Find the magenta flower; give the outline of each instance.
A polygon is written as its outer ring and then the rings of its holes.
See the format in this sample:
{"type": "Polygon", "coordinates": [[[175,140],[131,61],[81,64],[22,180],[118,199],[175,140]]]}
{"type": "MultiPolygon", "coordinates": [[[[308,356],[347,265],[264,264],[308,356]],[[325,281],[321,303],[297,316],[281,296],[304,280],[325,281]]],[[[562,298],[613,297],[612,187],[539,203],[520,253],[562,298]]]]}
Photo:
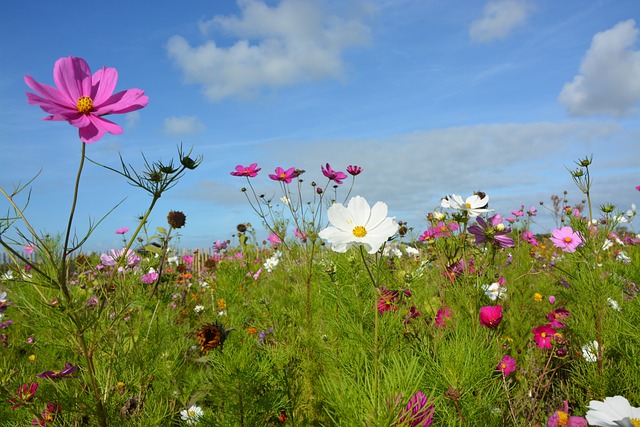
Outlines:
{"type": "Polygon", "coordinates": [[[569,226],[566,226],[561,228],[552,230],[552,236],[550,239],[556,247],[561,249],[565,252],[575,252],[577,247],[584,244],[583,240],[580,234],[576,232],[569,226]]]}
{"type": "Polygon", "coordinates": [[[436,327],[441,328],[445,328],[446,326],[446,319],[451,319],[452,317],[451,311],[449,307],[445,306],[439,309],[436,315],[435,319],[435,323],[436,327]]]}
{"type": "Polygon", "coordinates": [[[44,426],[48,423],[52,423],[62,410],[62,408],[59,404],[55,403],[47,402],[45,409],[41,412],[42,416],[40,419],[36,418],[32,419],[32,426],[44,426]]]}
{"type": "Polygon", "coordinates": [[[510,355],[505,355],[501,360],[498,365],[496,369],[501,372],[503,376],[507,376],[514,372],[516,369],[516,360],[509,356],[510,355]]]}
{"type": "Polygon", "coordinates": [[[501,322],[502,318],[502,306],[497,305],[495,306],[484,306],[480,308],[479,314],[479,318],[480,324],[486,327],[490,328],[494,328],[498,326],[501,322]]]}
{"type": "Polygon", "coordinates": [[[29,255],[30,254],[34,253],[36,248],[34,244],[30,244],[24,247],[24,253],[29,255]]]}
{"type": "Polygon", "coordinates": [[[390,290],[385,287],[382,287],[378,289],[381,293],[377,303],[379,313],[383,313],[391,310],[395,310],[398,308],[396,304],[398,301],[400,296],[398,290],[390,290]]]}
{"type": "Polygon", "coordinates": [[[52,379],[73,378],[77,378],[72,375],[78,370],[78,366],[70,365],[72,364],[66,361],[64,370],[58,371],[45,371],[40,374],[36,375],[37,378],[44,379],[52,379]]]}
{"type": "Polygon", "coordinates": [[[568,402],[565,400],[562,408],[553,413],[547,422],[546,427],[558,427],[562,426],[569,427],[587,427],[588,423],[586,419],[582,417],[576,416],[569,416],[568,402]]]}
{"type": "Polygon", "coordinates": [[[120,228],[115,231],[115,234],[119,234],[122,235],[128,232],[129,230],[129,228],[123,227],[124,228],[120,228]]]}
{"type": "Polygon", "coordinates": [[[537,214],[537,209],[532,205],[527,212],[528,215],[531,216],[536,216],[537,214]]]}
{"type": "Polygon", "coordinates": [[[247,167],[248,166],[237,165],[235,168],[235,172],[234,172],[229,173],[233,176],[238,176],[255,177],[261,169],[262,168],[257,168],[257,163],[252,163],[251,165],[247,167]]]}
{"type": "Polygon", "coordinates": [[[118,75],[116,69],[103,67],[92,76],[90,68],[83,58],[67,57],[58,59],[54,66],[54,81],[57,87],[39,83],[29,75],[25,76],[24,82],[38,94],[27,93],[28,102],[32,105],[39,105],[41,109],[50,114],[45,120],[60,121],[66,121],[73,126],[79,128],[79,137],[85,143],[92,143],[103,137],[105,133],[122,134],[123,130],[120,126],[102,117],[111,114],[122,114],[138,110],[148,105],[148,98],[141,89],[130,89],[113,94],[117,81],[118,75]]]}
{"type": "Polygon", "coordinates": [[[550,322],[550,326],[554,328],[559,329],[563,328],[566,326],[563,322],[567,319],[569,319],[570,315],[569,311],[561,307],[556,309],[555,309],[547,314],[547,318],[550,322]]]}
{"type": "Polygon", "coordinates": [[[347,178],[347,176],[345,173],[338,171],[334,171],[329,164],[330,163],[326,163],[326,168],[323,166],[321,166],[322,174],[323,172],[324,176],[333,181],[337,184],[342,184],[343,180],[347,178]]]}
{"type": "Polygon", "coordinates": [[[349,165],[346,169],[349,174],[353,176],[355,176],[359,175],[362,171],[363,170],[362,167],[353,165],[349,165]]]}
{"type": "Polygon", "coordinates": [[[16,397],[11,399],[8,403],[13,403],[12,409],[15,409],[19,407],[23,404],[32,400],[38,388],[39,384],[38,381],[34,383],[29,383],[21,385],[16,393],[15,392],[16,397]]]}
{"type": "Polygon", "coordinates": [[[640,191],[640,185],[639,185],[635,187],[636,189],[636,190],[640,191]]]}
{"type": "Polygon", "coordinates": [[[551,349],[552,347],[552,340],[557,332],[550,324],[545,324],[547,325],[540,326],[533,329],[532,331],[536,345],[540,348],[551,349]]]}
{"type": "Polygon", "coordinates": [[[420,391],[413,395],[409,400],[406,409],[404,409],[403,414],[400,420],[400,424],[404,426],[415,427],[428,427],[432,425],[434,412],[435,408],[433,404],[429,405],[429,399],[426,394],[420,391]]]}
{"type": "Polygon", "coordinates": [[[525,231],[524,231],[522,235],[522,239],[527,242],[533,246],[538,246],[538,243],[534,235],[531,231],[527,230],[525,231]]]}
{"type": "Polygon", "coordinates": [[[267,240],[272,244],[274,248],[281,243],[282,243],[281,239],[274,233],[272,233],[268,236],[267,240]]]}
{"type": "Polygon", "coordinates": [[[291,182],[297,175],[294,167],[285,170],[280,167],[275,168],[275,174],[269,174],[269,176],[272,180],[281,181],[287,184],[291,183],[291,182]]]}
{"type": "Polygon", "coordinates": [[[158,278],[159,277],[159,273],[155,272],[150,272],[141,276],[141,279],[142,283],[147,284],[154,284],[158,278]]]}
{"type": "Polygon", "coordinates": [[[500,248],[513,247],[514,243],[513,239],[507,235],[511,230],[510,228],[505,229],[502,218],[499,214],[494,215],[486,221],[480,216],[476,217],[477,225],[469,226],[468,231],[475,236],[475,240],[476,244],[487,242],[491,242],[500,248]]]}

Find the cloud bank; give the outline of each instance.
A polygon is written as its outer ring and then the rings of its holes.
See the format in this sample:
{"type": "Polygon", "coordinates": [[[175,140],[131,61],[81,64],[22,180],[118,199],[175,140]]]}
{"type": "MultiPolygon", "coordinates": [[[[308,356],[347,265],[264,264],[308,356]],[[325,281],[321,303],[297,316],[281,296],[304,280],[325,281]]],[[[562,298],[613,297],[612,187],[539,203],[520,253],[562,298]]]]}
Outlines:
{"type": "Polygon", "coordinates": [[[205,130],[205,125],[198,120],[196,116],[182,116],[184,117],[171,116],[163,120],[163,127],[165,132],[171,135],[177,136],[184,135],[191,135],[205,130]]]}
{"type": "Polygon", "coordinates": [[[580,116],[607,115],[617,117],[625,117],[634,116],[637,112],[637,106],[640,101],[640,51],[635,48],[640,30],[635,26],[635,21],[630,19],[619,23],[612,28],[598,33],[593,37],[592,42],[582,61],[579,72],[571,82],[565,84],[559,96],[559,101],[570,115],[580,116]]]}
{"type": "Polygon", "coordinates": [[[340,79],[344,73],[343,53],[347,48],[366,44],[370,38],[370,29],[357,18],[344,18],[325,10],[317,0],[284,0],[272,8],[259,0],[239,0],[240,16],[216,16],[200,23],[201,32],[207,34],[213,30],[227,34],[237,40],[233,45],[225,47],[210,39],[199,46],[193,46],[181,35],[173,36],[167,43],[167,53],[183,73],[186,82],[202,85],[205,96],[212,101],[218,101],[228,97],[253,95],[265,87],[277,88],[314,80],[329,78],[340,79]]]}

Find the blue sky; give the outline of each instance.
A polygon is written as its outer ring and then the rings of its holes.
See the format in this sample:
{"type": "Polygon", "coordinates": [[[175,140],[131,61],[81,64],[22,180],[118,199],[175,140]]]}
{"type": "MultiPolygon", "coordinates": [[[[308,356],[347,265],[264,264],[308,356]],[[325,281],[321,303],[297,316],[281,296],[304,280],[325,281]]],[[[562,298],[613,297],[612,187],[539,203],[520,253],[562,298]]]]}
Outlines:
{"type": "MultiPolygon", "coordinates": [[[[142,165],[142,152],[150,159],[170,160],[180,142],[205,157],[203,164],[162,197],[151,219],[151,226],[164,225],[168,210],[182,210],[188,218],[179,244],[184,247],[206,247],[216,240],[230,238],[239,222],[259,223],[239,189],[247,183],[229,175],[236,165],[256,162],[264,169],[254,182],[259,191],[273,195],[279,188],[266,177],[278,166],[306,169],[305,180],[322,182],[320,165],[328,162],[337,170],[356,163],[364,168],[353,191],[371,202],[386,201],[392,214],[420,231],[427,227],[423,217],[438,205],[440,197],[453,193],[465,196],[479,189],[489,194],[492,208],[504,215],[523,204],[529,206],[567,189],[571,202],[581,201],[566,169],[578,158],[593,155],[594,203],[611,203],[625,211],[640,198],[635,186],[640,184],[640,41],[640,7],[637,0],[489,0],[432,1],[426,0],[320,0],[156,1],[151,11],[146,3],[116,0],[96,6],[73,0],[62,2],[4,2],[0,8],[0,142],[0,185],[7,190],[41,172],[33,185],[27,216],[38,231],[56,233],[64,231],[81,150],[76,129],[63,122],[41,121],[46,113],[26,103],[24,74],[51,85],[53,64],[62,56],[84,57],[94,71],[105,65],[119,70],[118,90],[139,87],[149,96],[149,106],[132,114],[109,117],[124,127],[124,135],[109,135],[86,148],[88,157],[115,168],[119,152],[133,167],[142,165]]],[[[112,173],[88,163],[84,172],[75,224],[78,236],[122,199],[126,199],[96,230],[86,249],[104,250],[121,245],[115,229],[134,226],[150,201],[148,196],[112,173]]],[[[552,226],[551,216],[540,209],[540,231],[552,226]]]]}

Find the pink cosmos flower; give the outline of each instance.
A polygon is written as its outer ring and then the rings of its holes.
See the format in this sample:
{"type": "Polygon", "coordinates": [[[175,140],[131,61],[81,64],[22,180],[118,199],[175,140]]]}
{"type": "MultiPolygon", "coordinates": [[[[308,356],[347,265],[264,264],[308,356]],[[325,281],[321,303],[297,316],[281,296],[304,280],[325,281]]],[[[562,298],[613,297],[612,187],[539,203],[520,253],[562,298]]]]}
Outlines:
{"type": "Polygon", "coordinates": [[[507,376],[514,372],[516,368],[516,360],[509,356],[510,355],[505,355],[501,360],[498,365],[496,369],[501,372],[503,376],[507,376]]]}
{"type": "Polygon", "coordinates": [[[273,180],[277,181],[281,181],[287,184],[291,183],[292,180],[297,176],[295,172],[295,168],[293,167],[286,170],[280,167],[277,167],[274,174],[269,174],[269,177],[273,180]]]}
{"type": "Polygon", "coordinates": [[[73,374],[78,370],[78,366],[75,366],[66,361],[64,370],[59,371],[55,371],[49,370],[50,371],[45,371],[35,376],[41,379],[52,379],[73,378],[77,378],[73,374]]]}
{"type": "Polygon", "coordinates": [[[129,230],[129,228],[123,227],[124,228],[120,228],[115,231],[115,234],[119,234],[122,235],[128,232],[129,230]]]}
{"type": "Polygon", "coordinates": [[[556,247],[560,248],[565,252],[575,252],[577,247],[584,244],[583,240],[580,234],[576,232],[569,226],[566,226],[561,228],[552,230],[552,236],[550,239],[556,247]]]}
{"type": "Polygon", "coordinates": [[[506,234],[511,232],[510,228],[505,229],[500,214],[494,215],[486,221],[481,216],[476,217],[477,225],[473,225],[468,228],[468,231],[475,236],[475,243],[480,244],[488,241],[500,248],[513,247],[514,245],[514,240],[506,234]]]}
{"type": "Polygon", "coordinates": [[[15,409],[19,407],[23,404],[32,400],[38,388],[39,384],[38,382],[34,382],[21,385],[16,393],[15,392],[16,397],[11,399],[9,403],[13,403],[12,409],[15,409]]]}
{"type": "Polygon", "coordinates": [[[547,318],[550,322],[550,326],[554,328],[559,329],[563,328],[566,326],[563,322],[567,319],[569,319],[570,315],[569,311],[561,307],[556,309],[555,309],[547,314],[547,318]]]}
{"type": "Polygon", "coordinates": [[[35,249],[36,249],[34,244],[30,244],[24,247],[24,253],[29,255],[33,253],[34,253],[35,249]]]}
{"type": "Polygon", "coordinates": [[[349,165],[346,169],[349,174],[353,176],[355,176],[359,175],[362,171],[363,170],[362,167],[354,165],[349,165]]]}
{"type": "Polygon", "coordinates": [[[301,231],[297,228],[295,228],[294,231],[294,235],[303,242],[303,243],[307,241],[308,238],[307,233],[303,232],[305,231],[301,231]]]}
{"type": "Polygon", "coordinates": [[[235,168],[235,172],[234,172],[229,173],[233,176],[238,176],[255,177],[261,169],[262,168],[257,168],[257,163],[253,163],[249,166],[247,166],[237,165],[235,168]]]}
{"type": "Polygon", "coordinates": [[[46,405],[45,409],[41,412],[42,416],[41,418],[33,418],[31,426],[44,426],[48,423],[52,423],[62,410],[62,406],[56,403],[48,402],[46,405]]]}
{"type": "Polygon", "coordinates": [[[267,239],[272,245],[275,248],[277,248],[280,243],[282,242],[281,240],[276,234],[272,233],[271,233],[267,239]]]}
{"type": "Polygon", "coordinates": [[[451,311],[449,307],[445,306],[441,308],[440,308],[437,313],[435,319],[435,323],[436,327],[441,328],[445,328],[446,326],[446,319],[451,319],[452,317],[451,311]]]}
{"type": "Polygon", "coordinates": [[[381,293],[377,303],[379,313],[383,313],[391,310],[395,310],[399,307],[395,304],[399,301],[399,290],[390,290],[384,287],[378,289],[381,293]]]}
{"type": "Polygon", "coordinates": [[[182,258],[182,259],[187,265],[191,265],[194,261],[194,257],[189,255],[184,255],[182,258]]]}
{"type": "Polygon", "coordinates": [[[89,67],[84,59],[75,57],[67,57],[58,59],[54,66],[54,80],[56,87],[40,83],[27,74],[24,79],[25,83],[37,93],[27,93],[28,103],[32,105],[39,105],[41,109],[50,114],[45,120],[60,121],[66,121],[73,126],[79,128],[79,137],[85,143],[92,143],[100,139],[108,132],[114,134],[122,134],[124,130],[120,126],[102,117],[111,114],[122,114],[138,110],[148,105],[148,98],[141,89],[130,89],[113,94],[118,76],[116,69],[104,67],[92,75],[89,67]]]}
{"type": "Polygon", "coordinates": [[[537,214],[537,210],[533,204],[526,213],[530,216],[536,216],[537,214]]]}
{"type": "Polygon", "coordinates": [[[141,279],[142,283],[147,284],[154,284],[160,275],[156,272],[151,272],[145,274],[141,276],[141,279]]]}
{"type": "Polygon", "coordinates": [[[522,239],[527,242],[533,246],[538,246],[538,243],[532,231],[527,230],[525,231],[524,231],[522,235],[522,239]]]}
{"type": "Polygon", "coordinates": [[[409,400],[407,406],[403,411],[403,414],[400,420],[400,425],[412,427],[427,427],[431,426],[433,422],[434,410],[435,408],[433,404],[429,404],[430,401],[426,394],[420,391],[413,395],[409,400]]]}
{"type": "Polygon", "coordinates": [[[486,327],[491,328],[495,328],[501,323],[502,317],[502,306],[498,305],[494,306],[484,306],[480,308],[479,314],[479,318],[480,324],[486,327]]]}
{"type": "Polygon", "coordinates": [[[532,330],[536,344],[539,348],[552,349],[552,340],[557,332],[550,324],[547,324],[542,326],[537,327],[532,330]]]}
{"type": "Polygon", "coordinates": [[[582,417],[576,416],[569,416],[569,410],[568,403],[565,399],[564,403],[563,408],[559,409],[551,415],[547,422],[546,427],[558,427],[562,426],[569,427],[587,427],[588,423],[586,419],[582,417]]]}
{"type": "Polygon", "coordinates": [[[639,185],[635,187],[636,189],[636,190],[640,191],[640,185],[639,185]]]}
{"type": "Polygon", "coordinates": [[[326,168],[323,166],[321,166],[322,174],[323,172],[324,176],[333,181],[337,184],[342,184],[343,180],[347,178],[347,176],[345,173],[338,171],[334,171],[329,164],[330,163],[326,163],[326,168]]]}

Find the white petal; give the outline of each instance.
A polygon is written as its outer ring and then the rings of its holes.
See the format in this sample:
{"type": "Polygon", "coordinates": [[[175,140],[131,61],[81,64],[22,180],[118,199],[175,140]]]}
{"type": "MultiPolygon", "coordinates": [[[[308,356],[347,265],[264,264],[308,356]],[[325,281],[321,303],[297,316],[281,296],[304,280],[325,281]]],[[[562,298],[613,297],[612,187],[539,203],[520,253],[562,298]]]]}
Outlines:
{"type": "Polygon", "coordinates": [[[327,216],[331,224],[335,227],[344,231],[352,231],[354,226],[354,222],[353,217],[349,209],[345,207],[340,203],[334,203],[327,211],[327,216]]]}
{"type": "Polygon", "coordinates": [[[355,196],[350,200],[348,205],[348,209],[354,221],[354,226],[366,226],[369,220],[371,213],[371,209],[367,201],[363,197],[359,196],[355,196]]]}
{"type": "Polygon", "coordinates": [[[375,203],[371,210],[369,219],[367,225],[367,231],[374,229],[380,225],[387,217],[388,209],[387,205],[383,202],[380,201],[375,203]]]}

